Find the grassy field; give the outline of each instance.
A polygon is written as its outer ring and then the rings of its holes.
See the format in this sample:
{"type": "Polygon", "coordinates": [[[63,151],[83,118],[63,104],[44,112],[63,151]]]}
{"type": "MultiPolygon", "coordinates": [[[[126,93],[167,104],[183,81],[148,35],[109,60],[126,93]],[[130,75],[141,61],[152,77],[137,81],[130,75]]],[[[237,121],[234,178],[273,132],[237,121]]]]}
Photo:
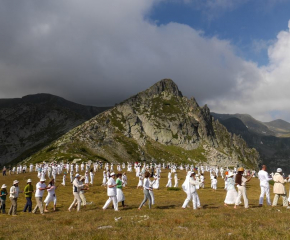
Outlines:
{"type": "MultiPolygon", "coordinates": [[[[248,184],[247,192],[249,200],[250,208],[245,210],[242,205],[236,210],[231,206],[225,207],[223,203],[226,193],[223,189],[224,181],[219,177],[218,182],[218,191],[210,190],[209,176],[206,174],[206,188],[198,191],[202,206],[201,210],[193,210],[191,201],[190,208],[180,209],[186,195],[182,190],[176,191],[168,191],[165,187],[167,180],[167,170],[163,170],[159,190],[154,191],[156,203],[150,211],[145,205],[140,212],[137,208],[143,199],[143,191],[136,188],[138,181],[134,173],[128,173],[128,187],[124,189],[126,208],[119,207],[120,211],[116,212],[110,208],[105,211],[101,209],[107,198],[106,189],[100,186],[102,181],[102,171],[96,173],[94,184],[86,194],[87,202],[94,202],[79,212],[73,211],[68,213],[67,209],[73,200],[71,184],[67,182],[67,186],[59,186],[56,192],[58,200],[56,213],[52,211],[52,204],[49,212],[44,215],[27,213],[22,212],[25,202],[24,194],[20,194],[18,201],[18,216],[16,217],[0,214],[0,239],[122,239],[242,239],[290,239],[290,226],[289,221],[290,211],[281,206],[281,200],[279,200],[279,206],[274,208],[266,206],[259,208],[258,203],[260,190],[258,180],[254,178],[248,184]],[[117,222],[114,218],[120,218],[117,222]]],[[[4,177],[0,176],[0,185],[4,183],[10,187],[14,178],[20,181],[20,189],[23,189],[27,179],[32,177],[34,188],[37,181],[36,172],[4,177]]],[[[185,176],[185,170],[177,173],[180,180],[180,188],[185,176]]],[[[63,176],[58,176],[57,184],[61,182],[63,176]]],[[[9,199],[6,204],[7,212],[10,207],[9,199]]],[[[271,199],[273,198],[271,185],[271,199]]],[[[35,198],[32,202],[35,206],[35,198]]]]}

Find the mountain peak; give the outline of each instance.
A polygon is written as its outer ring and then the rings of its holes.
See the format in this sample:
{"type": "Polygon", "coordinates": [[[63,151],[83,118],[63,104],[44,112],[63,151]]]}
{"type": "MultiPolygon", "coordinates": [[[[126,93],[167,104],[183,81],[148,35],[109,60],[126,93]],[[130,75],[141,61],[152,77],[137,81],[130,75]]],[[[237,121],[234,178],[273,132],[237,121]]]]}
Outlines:
{"type": "Polygon", "coordinates": [[[180,92],[178,87],[174,81],[170,79],[164,79],[156,83],[147,90],[150,94],[151,95],[157,95],[161,93],[166,91],[174,95],[182,97],[183,96],[181,92],[180,92]]]}

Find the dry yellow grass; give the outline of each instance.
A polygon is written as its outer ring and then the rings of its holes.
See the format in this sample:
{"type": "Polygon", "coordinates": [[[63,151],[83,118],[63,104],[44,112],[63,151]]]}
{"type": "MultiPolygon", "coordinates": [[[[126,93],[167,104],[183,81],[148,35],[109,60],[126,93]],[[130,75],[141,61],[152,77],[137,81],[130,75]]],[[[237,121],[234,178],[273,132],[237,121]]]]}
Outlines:
{"type": "MultiPolygon", "coordinates": [[[[47,213],[43,216],[39,214],[22,213],[26,201],[22,193],[18,200],[18,216],[16,217],[0,214],[1,229],[1,239],[109,239],[117,238],[122,239],[230,239],[290,239],[289,231],[290,227],[289,221],[290,211],[280,205],[274,208],[266,206],[258,208],[259,190],[259,181],[255,178],[249,182],[247,192],[249,200],[250,208],[245,210],[242,205],[235,211],[232,206],[224,207],[223,203],[226,193],[223,189],[224,181],[218,177],[218,190],[214,192],[210,188],[209,178],[206,174],[206,188],[198,191],[203,209],[193,211],[191,202],[190,208],[180,209],[186,196],[183,191],[168,191],[165,187],[167,180],[167,170],[164,170],[160,183],[160,190],[154,190],[156,203],[151,210],[144,206],[141,211],[136,210],[143,199],[143,191],[136,188],[138,180],[133,173],[128,173],[128,187],[123,190],[126,198],[125,204],[129,206],[115,213],[111,207],[105,211],[101,209],[107,199],[106,188],[100,186],[102,179],[102,171],[97,172],[94,180],[94,184],[86,194],[87,201],[94,203],[82,209],[78,214],[76,211],[68,212],[67,209],[73,200],[71,184],[67,182],[67,186],[64,187],[60,185],[56,192],[58,200],[57,205],[57,211],[47,213]],[[120,216],[120,220],[114,221],[120,216]]],[[[23,189],[27,178],[32,178],[34,187],[37,181],[36,172],[2,177],[0,184],[4,183],[10,187],[14,179],[20,180],[20,189],[23,189]]],[[[180,187],[185,177],[185,171],[179,172],[180,187]]],[[[7,204],[7,212],[11,204],[8,199],[7,204]]],[[[61,182],[62,176],[58,176],[57,183],[61,182]]],[[[273,196],[271,187],[271,199],[273,196]]],[[[32,202],[35,206],[35,198],[32,202]]]]}

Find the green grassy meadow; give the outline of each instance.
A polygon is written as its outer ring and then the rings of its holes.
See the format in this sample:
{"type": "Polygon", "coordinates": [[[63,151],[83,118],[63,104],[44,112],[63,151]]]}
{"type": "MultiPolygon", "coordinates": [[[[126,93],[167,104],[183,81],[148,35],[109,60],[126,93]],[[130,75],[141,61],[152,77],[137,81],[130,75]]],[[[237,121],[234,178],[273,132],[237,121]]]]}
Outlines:
{"type": "MultiPolygon", "coordinates": [[[[86,194],[87,202],[93,202],[93,204],[81,208],[80,212],[66,210],[73,200],[72,187],[67,176],[67,186],[60,185],[56,191],[57,199],[57,211],[53,213],[51,204],[49,208],[50,212],[44,215],[27,213],[22,212],[26,200],[23,193],[18,199],[18,217],[13,217],[5,214],[0,214],[0,239],[125,239],[246,239],[290,239],[290,211],[282,207],[282,200],[279,199],[278,207],[273,208],[268,206],[258,207],[258,203],[260,191],[258,179],[254,178],[248,183],[247,192],[250,208],[245,210],[242,205],[236,210],[231,206],[225,207],[223,202],[227,192],[223,189],[225,183],[220,176],[218,180],[218,191],[213,191],[210,187],[209,177],[207,173],[205,189],[198,190],[199,197],[203,209],[192,210],[192,202],[189,203],[190,208],[180,209],[187,195],[181,190],[175,191],[166,189],[167,177],[168,170],[162,170],[159,190],[154,190],[155,202],[151,210],[145,205],[140,212],[137,208],[143,199],[143,191],[136,188],[138,181],[134,173],[127,173],[129,186],[123,189],[125,199],[126,208],[121,208],[121,202],[119,206],[120,212],[115,212],[111,207],[103,212],[102,207],[107,199],[106,188],[100,186],[102,181],[102,171],[96,172],[94,184],[86,194]]],[[[0,184],[6,184],[9,190],[14,179],[20,180],[19,186],[22,191],[27,179],[32,178],[34,189],[38,179],[36,172],[30,173],[0,177],[0,184]]],[[[185,178],[185,171],[178,171],[179,183],[180,188],[185,178]]],[[[11,207],[9,198],[6,202],[6,212],[11,207]]],[[[62,182],[62,175],[58,175],[56,185],[62,182]]],[[[274,197],[271,185],[271,200],[274,197]]],[[[33,208],[36,201],[33,197],[33,208]]]]}

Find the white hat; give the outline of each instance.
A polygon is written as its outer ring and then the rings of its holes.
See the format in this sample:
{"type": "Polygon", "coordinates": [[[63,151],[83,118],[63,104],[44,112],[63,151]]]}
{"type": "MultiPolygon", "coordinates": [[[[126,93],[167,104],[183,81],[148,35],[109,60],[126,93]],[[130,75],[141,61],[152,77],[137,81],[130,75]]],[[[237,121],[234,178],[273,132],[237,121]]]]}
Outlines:
{"type": "Polygon", "coordinates": [[[4,189],[2,188],[7,188],[7,187],[4,183],[1,188],[4,189]]]}
{"type": "Polygon", "coordinates": [[[80,174],[76,174],[75,177],[76,178],[80,177],[80,174]]]}
{"type": "Polygon", "coordinates": [[[233,172],[229,172],[227,176],[227,177],[231,177],[235,175],[234,174],[233,172]]]}
{"type": "Polygon", "coordinates": [[[14,180],[13,182],[13,186],[15,184],[17,184],[20,182],[18,180],[14,180]]]}
{"type": "Polygon", "coordinates": [[[279,167],[277,170],[278,173],[281,173],[282,171],[281,167],[280,169],[279,167]]]}
{"type": "Polygon", "coordinates": [[[40,179],[40,182],[45,181],[47,180],[43,177],[40,179]]]}
{"type": "Polygon", "coordinates": [[[112,176],[116,174],[113,172],[109,174],[111,175],[109,176],[112,176]]]}
{"type": "Polygon", "coordinates": [[[33,180],[29,179],[28,178],[27,183],[31,183],[32,181],[33,180]]]}

